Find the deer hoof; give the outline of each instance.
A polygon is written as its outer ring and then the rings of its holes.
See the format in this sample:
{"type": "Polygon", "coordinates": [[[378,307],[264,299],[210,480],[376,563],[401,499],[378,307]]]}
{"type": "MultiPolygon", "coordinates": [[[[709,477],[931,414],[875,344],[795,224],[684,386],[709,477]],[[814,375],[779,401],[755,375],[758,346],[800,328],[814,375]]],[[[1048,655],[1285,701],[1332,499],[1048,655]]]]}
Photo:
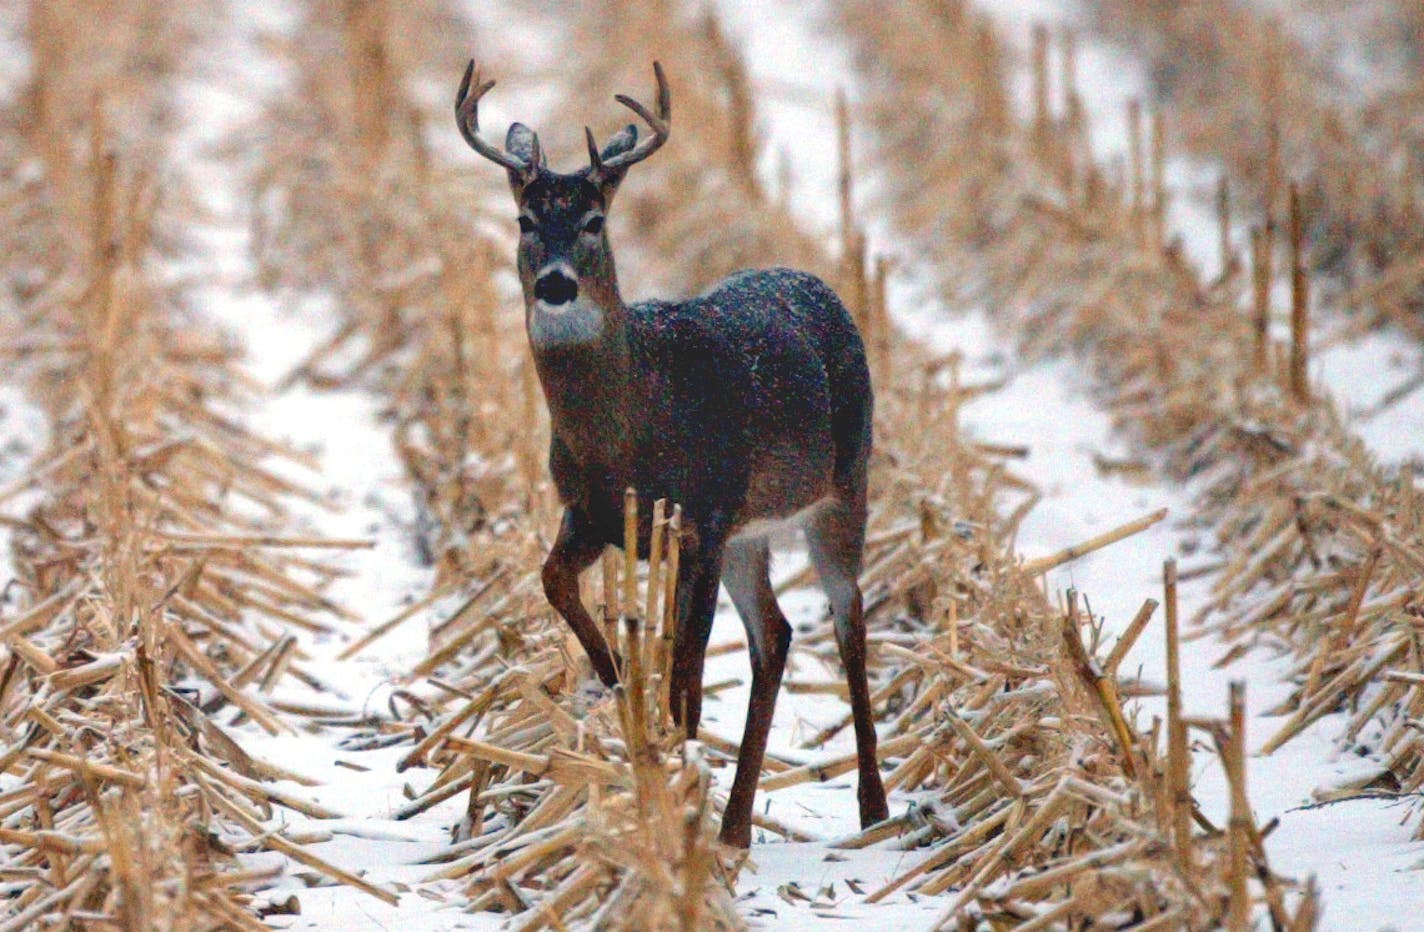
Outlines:
{"type": "Polygon", "coordinates": [[[603,657],[591,658],[592,665],[596,675],[604,686],[611,689],[619,683],[623,662],[621,655],[615,651],[603,657]]]}
{"type": "Polygon", "coordinates": [[[730,884],[735,884],[740,871],[749,865],[754,873],[757,868],[750,858],[749,848],[728,845],[719,841],[715,846],[713,853],[725,881],[730,884]]]}
{"type": "Polygon", "coordinates": [[[740,852],[744,858],[749,848],[751,840],[751,824],[735,825],[724,822],[718,837],[719,847],[725,852],[740,852]]]}

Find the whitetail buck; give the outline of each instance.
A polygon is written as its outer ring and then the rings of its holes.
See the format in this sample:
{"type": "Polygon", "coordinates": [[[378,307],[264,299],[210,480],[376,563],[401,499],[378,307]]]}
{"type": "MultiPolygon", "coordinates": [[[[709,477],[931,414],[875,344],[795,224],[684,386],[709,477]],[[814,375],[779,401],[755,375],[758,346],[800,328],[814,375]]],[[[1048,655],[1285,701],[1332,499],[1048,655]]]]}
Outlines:
{"type": "MultiPolygon", "coordinates": [[[[574,630],[600,679],[613,685],[620,666],[580,599],[578,577],[609,545],[622,546],[624,489],[634,487],[642,499],[681,502],[685,519],[670,695],[676,721],[695,738],[701,713],[703,664],[721,582],[725,584],[747,630],[753,676],[745,733],[720,835],[726,844],[748,847],[753,802],[791,636],[770,584],[768,534],[778,523],[800,525],[831,606],[853,710],[859,765],[859,807],[862,826],[887,818],[887,804],[876,761],[876,739],[867,683],[860,572],[865,531],[867,466],[872,440],[872,394],[864,347],[847,310],[830,288],[814,276],[783,269],[740,272],[691,301],[623,303],[604,220],[627,170],[659,149],[669,137],[670,92],[657,63],[658,112],[620,94],[615,98],[649,124],[653,135],[642,141],[631,123],[599,150],[587,128],[589,166],[569,175],[548,169],[536,134],[519,122],[510,126],[503,150],[479,137],[477,103],[495,82],[481,82],[470,62],[454,106],[461,134],[475,151],[505,168],[518,209],[518,256],[528,338],[551,418],[550,470],[566,511],[541,576],[548,600],[574,630]]],[[[647,554],[650,508],[640,502],[640,557],[647,554]]]]}

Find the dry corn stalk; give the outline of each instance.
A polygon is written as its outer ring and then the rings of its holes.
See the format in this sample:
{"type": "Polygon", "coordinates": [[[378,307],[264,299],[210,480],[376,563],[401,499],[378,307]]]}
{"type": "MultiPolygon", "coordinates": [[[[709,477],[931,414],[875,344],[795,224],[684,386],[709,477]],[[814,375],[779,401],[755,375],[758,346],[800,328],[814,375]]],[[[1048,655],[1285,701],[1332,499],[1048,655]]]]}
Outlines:
{"type": "MultiPolygon", "coordinates": [[[[850,4],[838,16],[862,55],[877,66],[865,71],[867,107],[878,137],[886,140],[885,167],[898,224],[921,240],[936,243],[935,265],[985,278],[992,305],[1003,308],[1004,322],[1034,335],[1029,352],[1068,345],[1090,353],[1106,384],[1118,392],[1120,416],[1142,440],[1193,455],[1201,448],[1192,427],[1229,409],[1228,427],[1238,424],[1244,377],[1222,367],[1252,341],[1238,338],[1245,322],[1229,298],[1207,293],[1160,243],[1162,132],[1133,160],[1135,183],[1114,190],[1081,144],[1084,116],[1072,103],[1076,90],[1066,88],[1067,103],[1057,114],[1051,105],[1034,126],[1001,123],[991,156],[910,164],[900,157],[906,125],[935,139],[965,139],[964,115],[994,111],[1002,89],[982,93],[971,75],[997,72],[997,44],[977,42],[982,26],[969,4],[910,4],[900,20],[868,5],[850,4]],[[938,46],[967,49],[950,67],[926,71],[903,41],[911,21],[920,35],[936,32],[938,46]],[[987,192],[992,208],[962,213],[979,221],[972,229],[954,229],[925,205],[961,202],[963,191],[987,192]]],[[[1168,768],[1150,742],[1126,732],[1144,755],[1140,788],[1158,814],[1145,822],[1122,818],[1117,839],[1131,851],[1132,831],[1149,846],[1134,857],[1162,858],[1176,834],[1179,855],[1158,860],[1148,873],[1160,877],[1163,897],[1147,912],[1165,922],[1205,927],[1222,919],[1188,893],[1204,881],[1226,893],[1230,876],[1228,851],[1219,837],[1202,838],[1191,829],[1192,805],[1176,768],[1168,768]],[[1177,900],[1168,877],[1183,885],[1177,900]]],[[[1087,889],[1075,891],[1082,901],[1031,914],[1010,899],[991,905],[1032,925],[1113,908],[1126,893],[1107,889],[1101,901],[1087,889]]],[[[1121,745],[1123,729],[1113,723],[1110,691],[1088,655],[1079,654],[1076,664],[1121,745]]],[[[963,850],[950,848],[934,864],[950,872],[947,886],[986,881],[963,862],[963,850]]],[[[1302,414],[1272,380],[1248,400],[1298,418],[1302,414]]],[[[965,777],[964,793],[1003,787],[987,769],[979,777],[965,777]]],[[[1034,825],[1030,807],[999,814],[1013,824],[1034,825]]],[[[946,272],[942,280],[949,289],[959,288],[958,272],[946,272]]],[[[1008,832],[998,844],[1013,845],[1020,837],[1008,832]]],[[[939,889],[927,880],[919,889],[939,889]]],[[[1223,469],[1223,480],[1239,474],[1223,469]]]]}
{"type": "MultiPolygon", "coordinates": [[[[31,928],[37,921],[100,922],[131,928],[248,928],[258,925],[251,891],[271,877],[239,868],[234,849],[282,851],[390,901],[395,894],[351,877],[277,834],[269,820],[276,806],[323,818],[333,814],[270,783],[296,776],[247,754],[225,728],[241,714],[274,731],[291,728],[249,683],[289,677],[321,689],[299,658],[291,630],[328,630],[345,615],[318,592],[322,566],[299,558],[295,549],[331,542],[291,534],[285,514],[293,498],[312,494],[278,477],[268,460],[282,448],[236,423],[232,412],[248,400],[230,350],[184,308],[182,293],[155,271],[175,248],[166,231],[187,202],[159,195],[155,180],[171,140],[173,92],[207,7],[176,13],[153,3],[32,4],[29,23],[33,70],[27,97],[36,102],[18,136],[7,119],[5,142],[34,168],[29,177],[0,181],[6,200],[33,197],[47,208],[25,234],[50,255],[22,297],[20,323],[34,343],[17,351],[11,371],[46,405],[50,446],[24,484],[35,505],[16,522],[13,557],[22,596],[18,614],[0,621],[6,651],[0,693],[6,735],[0,765],[9,780],[0,825],[7,864],[16,869],[0,928],[31,928]],[[72,139],[76,105],[88,132],[72,139]]],[[[165,191],[182,191],[181,175],[165,191]]]]}

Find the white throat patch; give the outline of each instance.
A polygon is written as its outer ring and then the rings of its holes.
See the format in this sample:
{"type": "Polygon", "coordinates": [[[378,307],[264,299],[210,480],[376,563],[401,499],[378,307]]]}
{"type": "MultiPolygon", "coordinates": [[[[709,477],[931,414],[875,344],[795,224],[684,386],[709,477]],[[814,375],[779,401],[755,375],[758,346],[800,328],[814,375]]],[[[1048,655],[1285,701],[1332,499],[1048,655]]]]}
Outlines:
{"type": "Polygon", "coordinates": [[[530,341],[536,347],[555,347],[591,343],[602,337],[604,326],[604,315],[601,308],[580,298],[560,305],[551,305],[539,300],[535,301],[529,313],[528,327],[530,341]]]}

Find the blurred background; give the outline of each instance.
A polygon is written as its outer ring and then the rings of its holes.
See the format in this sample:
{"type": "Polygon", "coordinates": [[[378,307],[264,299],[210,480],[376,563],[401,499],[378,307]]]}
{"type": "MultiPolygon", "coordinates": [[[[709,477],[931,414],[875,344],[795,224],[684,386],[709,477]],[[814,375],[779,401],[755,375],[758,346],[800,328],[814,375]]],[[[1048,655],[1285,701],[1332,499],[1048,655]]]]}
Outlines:
{"type": "MultiPolygon", "coordinates": [[[[31,0],[0,8],[0,901],[4,928],[603,928],[806,927],[841,921],[913,928],[1409,928],[1421,887],[1424,683],[1418,625],[1424,532],[1416,475],[1424,457],[1424,239],[1421,235],[1424,9],[1414,0],[905,0],[899,3],[561,2],[31,0]],[[847,705],[831,627],[796,540],[779,550],[776,584],[797,635],[767,763],[750,861],[713,843],[747,697],[747,651],[734,613],[722,606],[709,659],[706,734],[684,747],[667,723],[657,664],[616,695],[591,686],[585,657],[544,601],[537,576],[560,511],[547,475],[548,417],[528,353],[514,262],[517,224],[503,171],[467,149],[454,126],[454,91],[470,58],[498,85],[480,102],[482,132],[498,144],[512,120],[534,127],[555,171],[586,165],[584,126],[604,140],[633,118],[612,95],[653,100],[655,59],[672,85],[672,139],[625,182],[609,219],[625,299],[689,297],[743,268],[788,265],[820,275],[840,292],[865,338],[877,395],[867,593],[874,693],[892,821],[864,833],[856,822],[847,705]]],[[[608,636],[659,641],[661,613],[619,629],[615,569],[587,573],[585,601],[612,621],[608,636]]]]}

